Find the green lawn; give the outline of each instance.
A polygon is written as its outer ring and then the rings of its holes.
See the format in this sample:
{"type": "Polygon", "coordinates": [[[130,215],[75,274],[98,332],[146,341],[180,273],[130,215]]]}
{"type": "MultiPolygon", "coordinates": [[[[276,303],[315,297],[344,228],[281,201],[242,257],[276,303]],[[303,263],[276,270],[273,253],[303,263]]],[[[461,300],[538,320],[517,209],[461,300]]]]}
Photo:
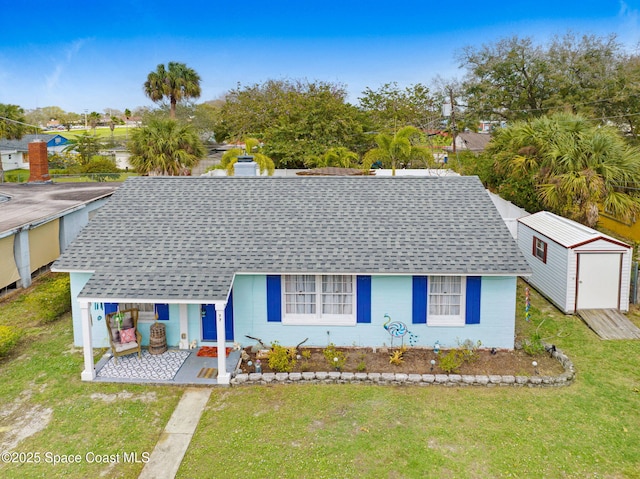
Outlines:
{"type": "MultiPolygon", "coordinates": [[[[111,139],[112,132],[111,132],[110,128],[104,127],[99,127],[94,130],[90,128],[88,129],[73,129],[69,131],[65,130],[47,131],[42,133],[54,135],[58,134],[70,140],[87,133],[106,139],[111,139]]],[[[117,141],[126,139],[132,128],[119,127],[114,129],[113,134],[113,138],[117,141]]]]}
{"type": "MultiPolygon", "coordinates": [[[[215,389],[178,473],[179,478],[266,478],[333,478],[337,477],[392,478],[439,477],[474,478],[504,477],[547,478],[640,478],[640,341],[601,341],[576,317],[562,315],[534,292],[532,296],[532,322],[518,321],[518,332],[525,336],[540,325],[541,334],[569,354],[577,369],[576,383],[568,387],[544,389],[503,387],[398,387],[351,385],[250,386],[215,389]]],[[[137,477],[143,464],[87,464],[86,453],[113,455],[124,452],[151,452],[181,394],[182,388],[83,383],[78,379],[82,368],[82,352],[72,346],[71,320],[68,313],[54,323],[42,324],[31,313],[34,301],[0,302],[0,324],[21,324],[26,332],[23,341],[9,358],[0,361],[0,443],[7,443],[16,429],[25,429],[23,418],[39,418],[44,428],[18,443],[13,451],[82,455],[83,463],[70,465],[30,464],[20,466],[0,463],[0,477],[137,477]]]]}

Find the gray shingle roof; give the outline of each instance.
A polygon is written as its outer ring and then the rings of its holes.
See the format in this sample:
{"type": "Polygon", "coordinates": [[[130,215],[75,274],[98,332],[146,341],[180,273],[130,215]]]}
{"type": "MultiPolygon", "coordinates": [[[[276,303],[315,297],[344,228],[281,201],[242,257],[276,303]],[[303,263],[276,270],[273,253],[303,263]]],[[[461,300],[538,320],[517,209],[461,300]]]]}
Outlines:
{"type": "Polygon", "coordinates": [[[476,177],[413,178],[409,177],[205,178],[138,177],[127,180],[54,265],[59,271],[96,271],[95,275],[82,292],[83,297],[116,297],[205,301],[226,300],[234,273],[295,273],[412,274],[527,275],[530,269],[482,185],[476,177]]]}

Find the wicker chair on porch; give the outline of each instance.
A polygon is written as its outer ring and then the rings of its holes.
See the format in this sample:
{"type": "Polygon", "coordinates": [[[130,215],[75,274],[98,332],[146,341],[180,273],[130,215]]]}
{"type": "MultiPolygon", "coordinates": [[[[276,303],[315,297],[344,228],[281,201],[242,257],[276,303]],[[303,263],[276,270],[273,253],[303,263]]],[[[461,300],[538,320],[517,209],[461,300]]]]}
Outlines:
{"type": "Polygon", "coordinates": [[[137,328],[138,316],[138,309],[127,309],[112,313],[106,314],[106,323],[108,330],[108,335],[115,363],[117,364],[117,357],[132,354],[137,352],[140,359],[141,357],[141,335],[137,328]],[[120,318],[121,324],[118,326],[118,318],[120,318]]]}

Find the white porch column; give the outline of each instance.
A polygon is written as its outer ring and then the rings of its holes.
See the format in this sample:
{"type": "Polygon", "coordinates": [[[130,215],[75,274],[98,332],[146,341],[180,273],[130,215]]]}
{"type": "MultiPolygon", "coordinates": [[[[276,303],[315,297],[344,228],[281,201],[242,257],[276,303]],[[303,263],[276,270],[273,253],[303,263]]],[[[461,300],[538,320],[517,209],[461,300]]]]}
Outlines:
{"type": "Polygon", "coordinates": [[[92,337],[91,330],[91,318],[89,308],[89,302],[84,301],[80,301],[82,332],[84,359],[84,369],[81,375],[81,380],[86,381],[91,381],[95,379],[96,375],[93,357],[92,337]]]}
{"type": "Polygon", "coordinates": [[[187,304],[179,304],[179,316],[180,334],[179,349],[189,349],[188,321],[188,308],[187,304]]]}
{"type": "Polygon", "coordinates": [[[230,384],[230,374],[226,370],[226,347],[225,324],[225,311],[226,304],[215,303],[216,313],[216,324],[217,342],[218,356],[217,360],[218,364],[218,371],[217,380],[218,384],[225,385],[230,384]]]}

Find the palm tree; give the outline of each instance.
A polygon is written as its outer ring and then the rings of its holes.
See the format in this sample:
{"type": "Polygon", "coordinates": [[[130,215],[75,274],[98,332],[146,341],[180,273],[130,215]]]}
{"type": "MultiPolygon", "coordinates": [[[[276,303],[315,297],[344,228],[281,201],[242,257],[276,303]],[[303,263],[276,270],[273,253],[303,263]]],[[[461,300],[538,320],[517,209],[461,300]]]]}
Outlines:
{"type": "Polygon", "coordinates": [[[427,164],[433,160],[433,156],[431,152],[425,148],[415,145],[415,141],[420,137],[420,131],[416,128],[411,126],[407,126],[400,129],[397,133],[392,136],[385,133],[381,133],[376,136],[375,140],[378,146],[366,153],[364,157],[363,166],[370,166],[376,162],[380,162],[385,166],[390,166],[392,170],[392,175],[395,176],[396,167],[398,164],[403,165],[408,165],[414,160],[420,160],[427,164]]]}
{"type": "Polygon", "coordinates": [[[583,117],[566,113],[559,113],[546,117],[542,117],[529,121],[521,121],[497,132],[487,153],[495,153],[497,169],[518,177],[533,178],[537,196],[544,207],[592,227],[596,225],[599,217],[599,209],[603,208],[619,219],[629,220],[640,211],[640,198],[633,192],[640,182],[640,150],[630,147],[617,131],[610,127],[595,125],[583,117]]]}
{"type": "MultiPolygon", "coordinates": [[[[24,133],[26,128],[26,121],[23,109],[17,105],[7,104],[0,104],[0,139],[20,139],[24,133]]],[[[4,181],[4,172],[0,154],[0,183],[4,181]]]]}
{"type": "Polygon", "coordinates": [[[192,69],[188,67],[183,63],[173,62],[169,62],[167,70],[163,64],[159,64],[156,70],[148,74],[147,80],[144,84],[144,89],[145,93],[152,101],[157,102],[161,101],[165,98],[168,98],[170,102],[170,117],[175,119],[176,106],[178,102],[184,99],[197,98],[201,95],[200,82],[200,76],[192,69]]]}
{"type": "Polygon", "coordinates": [[[311,168],[332,167],[355,168],[361,168],[358,154],[345,147],[336,147],[328,149],[323,155],[318,157],[314,156],[305,159],[305,165],[311,168]]]}
{"type": "Polygon", "coordinates": [[[174,176],[182,174],[188,169],[196,165],[201,158],[205,156],[206,152],[198,136],[191,126],[182,124],[170,119],[153,119],[145,126],[132,130],[131,139],[128,144],[131,153],[130,164],[142,175],[167,175],[174,176]]]}
{"type": "Polygon", "coordinates": [[[218,168],[227,170],[227,176],[233,176],[234,172],[234,166],[239,156],[243,155],[245,152],[253,157],[254,161],[258,164],[261,174],[266,171],[269,176],[273,176],[275,169],[275,165],[272,159],[262,153],[261,154],[260,142],[258,139],[252,138],[245,138],[245,151],[239,148],[232,148],[224,153],[218,168]]]}
{"type": "Polygon", "coordinates": [[[79,135],[75,138],[68,141],[67,145],[64,149],[65,152],[76,152],[79,156],[79,161],[81,165],[85,165],[89,163],[94,156],[98,155],[103,146],[99,137],[95,135],[91,135],[86,131],[79,135]]]}

